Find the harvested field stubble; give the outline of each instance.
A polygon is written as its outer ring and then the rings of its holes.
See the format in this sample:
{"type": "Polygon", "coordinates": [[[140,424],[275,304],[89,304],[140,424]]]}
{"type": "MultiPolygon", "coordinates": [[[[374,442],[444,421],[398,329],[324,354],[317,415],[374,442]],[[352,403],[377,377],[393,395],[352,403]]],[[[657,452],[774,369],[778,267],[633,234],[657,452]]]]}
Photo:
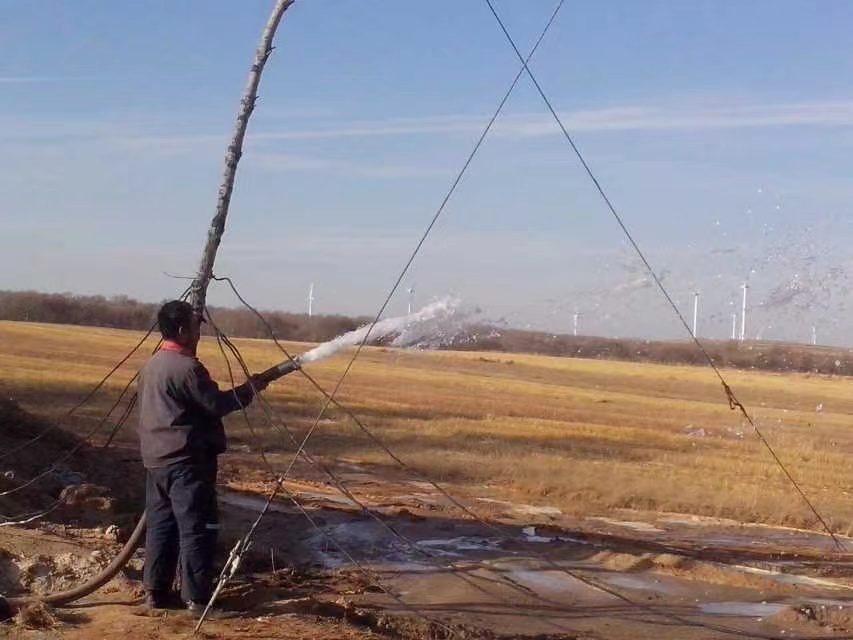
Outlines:
{"type": "MultiPolygon", "coordinates": [[[[621,508],[685,512],[747,521],[817,528],[818,524],[739,413],[730,409],[718,380],[708,368],[474,352],[414,352],[371,347],[364,352],[340,391],[339,399],[408,464],[463,496],[483,496],[555,506],[570,514],[602,515],[621,508]]],[[[853,409],[852,380],[838,376],[724,371],[727,379],[768,440],[824,516],[842,533],[853,529],[853,474],[849,462],[853,441],[848,422],[853,409]]],[[[0,394],[15,398],[25,409],[52,419],[59,417],[140,339],[139,332],[1,322],[0,327],[0,394]]],[[[394,465],[341,410],[331,409],[307,445],[312,453],[380,468],[394,465]]],[[[271,386],[265,395],[300,439],[312,423],[324,399],[297,373],[271,386]]],[[[154,346],[153,338],[67,426],[81,433],[94,423],[154,346]]],[[[269,341],[235,340],[255,371],[284,359],[269,341]]],[[[255,407],[256,428],[276,463],[286,466],[291,445],[266,426],[255,407]]],[[[309,371],[327,390],[333,387],[346,364],[347,354],[309,365],[309,371]]],[[[204,340],[200,356],[221,383],[227,385],[227,371],[214,341],[204,340]]],[[[233,446],[256,450],[258,446],[238,415],[227,422],[233,446]]],[[[118,438],[128,446],[136,440],[128,427],[118,438]]],[[[292,353],[304,352],[310,345],[287,344],[292,353]]]]}

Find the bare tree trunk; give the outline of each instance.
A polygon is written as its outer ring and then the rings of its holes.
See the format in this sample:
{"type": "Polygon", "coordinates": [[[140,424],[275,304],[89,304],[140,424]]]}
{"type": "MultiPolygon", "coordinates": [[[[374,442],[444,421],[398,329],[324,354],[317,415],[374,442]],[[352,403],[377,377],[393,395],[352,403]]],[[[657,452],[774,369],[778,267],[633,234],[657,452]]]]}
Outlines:
{"type": "Polygon", "coordinates": [[[249,119],[254,109],[261,77],[266,62],[273,50],[273,40],[280,21],[285,11],[293,4],[294,0],[277,0],[264,29],[241,101],[233,137],[225,156],[225,165],[222,182],[218,192],[216,211],[209,228],[207,240],[197,274],[192,286],[191,299],[195,312],[201,314],[205,306],[207,289],[213,273],[213,267],[221,238],[224,232],[236,175],[237,166],[242,155],[242,150],[249,119]]]}
{"type": "MultiPolygon", "coordinates": [[[[238,163],[242,154],[242,149],[249,119],[254,109],[259,84],[264,67],[273,49],[272,43],[279,23],[285,11],[293,4],[294,0],[277,0],[264,29],[254,60],[238,114],[234,135],[225,157],[225,169],[218,195],[216,214],[212,220],[198,273],[192,287],[192,303],[195,311],[201,313],[204,309],[207,288],[212,275],[214,262],[225,226],[238,163]]],[[[137,547],[141,544],[145,529],[146,512],[143,512],[134,532],[109,567],[80,587],[42,598],[46,602],[62,604],[78,599],[92,592],[114,576],[126,563],[137,547]]],[[[0,596],[0,615],[5,615],[30,602],[32,598],[16,598],[7,600],[0,596]]]]}

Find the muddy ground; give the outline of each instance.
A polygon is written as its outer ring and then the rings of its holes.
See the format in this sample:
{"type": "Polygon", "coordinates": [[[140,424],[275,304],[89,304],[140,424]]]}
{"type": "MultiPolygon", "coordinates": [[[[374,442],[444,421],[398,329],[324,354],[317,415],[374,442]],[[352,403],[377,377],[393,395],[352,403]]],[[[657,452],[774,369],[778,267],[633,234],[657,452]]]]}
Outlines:
{"type": "MultiPolygon", "coordinates": [[[[605,518],[570,518],[555,508],[504,502],[494,488],[462,497],[463,506],[484,518],[478,521],[433,486],[387,468],[374,468],[339,459],[324,461],[352,492],[358,504],[335,489],[319,470],[299,467],[260,525],[238,573],[225,588],[219,601],[236,616],[206,622],[199,635],[206,638],[577,638],[617,640],[639,638],[760,638],[853,637],[853,552],[853,540],[841,537],[842,551],[828,535],[671,513],[620,512],[605,518]]],[[[132,452],[113,447],[109,452],[84,449],[79,462],[67,461],[30,488],[0,499],[0,593],[8,596],[51,593],[76,584],[100,571],[114,556],[137,516],[143,475],[132,452]],[[48,508],[44,517],[16,526],[11,514],[48,508]]],[[[64,608],[30,607],[0,626],[0,634],[15,638],[62,638],[86,640],[131,636],[148,639],[191,636],[194,622],[180,611],[150,617],[141,610],[141,551],[125,569],[98,592],[64,608]]],[[[220,476],[222,520],[221,560],[254,520],[272,484],[249,450],[224,455],[220,476]]],[[[22,484],[40,464],[34,453],[3,460],[3,490],[22,484]]],[[[42,461],[76,442],[57,430],[40,442],[42,461]]],[[[44,424],[17,430],[0,427],[0,445],[7,451],[44,424]]],[[[26,418],[7,405],[5,417],[26,418]]]]}

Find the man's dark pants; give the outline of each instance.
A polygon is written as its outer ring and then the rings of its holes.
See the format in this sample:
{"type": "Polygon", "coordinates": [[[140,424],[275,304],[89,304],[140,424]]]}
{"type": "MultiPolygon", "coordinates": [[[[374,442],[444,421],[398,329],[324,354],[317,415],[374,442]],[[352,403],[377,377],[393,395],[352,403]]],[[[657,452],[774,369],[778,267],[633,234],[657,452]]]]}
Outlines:
{"type": "Polygon", "coordinates": [[[164,594],[171,589],[179,559],[181,568],[181,596],[184,601],[207,602],[212,594],[212,568],[218,532],[216,488],[217,459],[213,457],[206,461],[181,462],[157,469],[148,469],[146,489],[147,526],[143,583],[146,590],[164,594]]]}

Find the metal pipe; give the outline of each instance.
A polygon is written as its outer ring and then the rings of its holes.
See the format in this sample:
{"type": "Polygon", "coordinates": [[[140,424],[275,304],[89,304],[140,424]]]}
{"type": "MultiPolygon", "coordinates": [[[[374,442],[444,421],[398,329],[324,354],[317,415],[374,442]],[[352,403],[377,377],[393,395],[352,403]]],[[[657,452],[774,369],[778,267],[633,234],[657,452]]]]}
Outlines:
{"type": "Polygon", "coordinates": [[[270,383],[301,368],[301,363],[299,357],[297,357],[285,361],[277,365],[270,368],[255,376],[258,379],[262,381],[266,384],[270,383]]]}

